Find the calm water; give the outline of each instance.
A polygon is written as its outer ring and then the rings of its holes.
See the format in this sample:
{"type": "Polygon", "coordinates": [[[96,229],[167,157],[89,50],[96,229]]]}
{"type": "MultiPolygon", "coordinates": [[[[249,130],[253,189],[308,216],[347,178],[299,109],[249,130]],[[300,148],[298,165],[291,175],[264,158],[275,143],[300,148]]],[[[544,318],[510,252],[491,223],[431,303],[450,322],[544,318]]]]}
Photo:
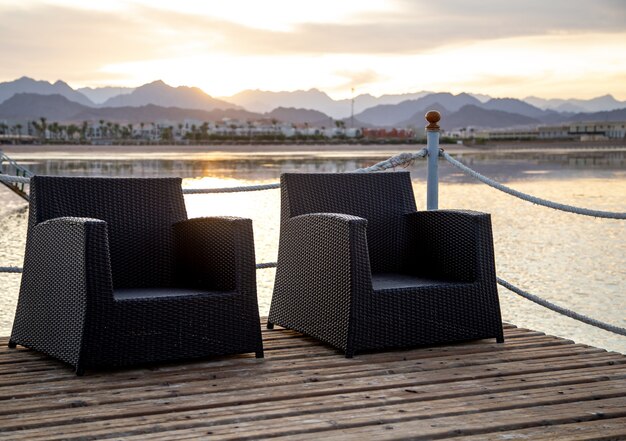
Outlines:
{"type": "MultiPolygon", "coordinates": [[[[624,221],[597,219],[559,212],[518,200],[470,180],[445,163],[441,163],[440,208],[464,208],[490,212],[493,222],[497,269],[499,277],[553,302],[620,326],[626,327],[626,225],[624,221]]],[[[45,156],[30,154],[21,157],[35,173],[73,175],[145,176],[182,176],[186,187],[211,187],[274,182],[283,171],[346,171],[371,164],[389,156],[388,152],[371,152],[359,155],[344,152],[261,154],[256,153],[215,155],[104,153],[98,155],[48,151],[45,156]]],[[[467,164],[485,174],[524,192],[564,203],[601,210],[626,211],[626,150],[613,149],[606,151],[585,151],[515,152],[456,154],[467,164]]],[[[276,261],[278,237],[279,190],[260,192],[217,195],[190,195],[185,198],[190,217],[214,215],[233,215],[249,217],[254,220],[257,262],[276,261]]],[[[518,325],[565,337],[575,341],[626,353],[626,339],[579,323],[546,310],[499,288],[504,320],[518,325]]],[[[26,223],[25,203],[7,190],[0,188],[0,265],[22,265],[26,223]]],[[[0,335],[9,335],[19,288],[19,275],[0,274],[0,335]]],[[[268,312],[275,270],[259,270],[258,275],[260,311],[263,316],[268,312]]],[[[425,207],[425,163],[419,160],[411,168],[418,208],[425,207]]]]}

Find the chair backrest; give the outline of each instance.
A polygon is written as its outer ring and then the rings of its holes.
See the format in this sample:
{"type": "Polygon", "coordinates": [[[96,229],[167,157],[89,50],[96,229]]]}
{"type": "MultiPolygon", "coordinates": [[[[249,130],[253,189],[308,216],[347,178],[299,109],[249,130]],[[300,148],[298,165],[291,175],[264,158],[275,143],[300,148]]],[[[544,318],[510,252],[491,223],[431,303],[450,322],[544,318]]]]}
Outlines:
{"type": "Polygon", "coordinates": [[[402,252],[405,247],[406,228],[403,214],[416,211],[414,196],[409,172],[380,172],[378,173],[286,173],[281,176],[281,223],[294,216],[311,213],[340,213],[358,216],[368,220],[367,237],[372,272],[381,272],[398,271],[402,266],[402,252]]]}
{"type": "Polygon", "coordinates": [[[40,222],[59,217],[86,217],[99,219],[107,222],[112,275],[114,288],[123,288],[171,286],[173,282],[173,242],[172,223],[186,219],[186,214],[180,178],[119,178],[35,176],[31,180],[29,229],[40,222]]]}

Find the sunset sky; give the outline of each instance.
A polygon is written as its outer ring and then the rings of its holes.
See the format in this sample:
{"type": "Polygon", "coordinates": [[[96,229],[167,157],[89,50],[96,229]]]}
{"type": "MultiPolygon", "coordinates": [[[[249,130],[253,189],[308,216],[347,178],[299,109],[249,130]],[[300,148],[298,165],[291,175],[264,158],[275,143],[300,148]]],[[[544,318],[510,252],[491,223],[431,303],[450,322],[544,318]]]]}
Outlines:
{"type": "Polygon", "coordinates": [[[0,81],[9,81],[25,75],[40,80],[64,80],[74,88],[86,86],[136,86],[159,79],[173,86],[184,85],[197,86],[214,96],[228,96],[245,89],[286,90],[317,88],[336,98],[349,97],[353,87],[357,94],[407,93],[421,90],[482,93],[500,97],[589,98],[609,93],[621,100],[626,100],[626,0],[439,0],[317,0],[308,2],[293,0],[229,0],[221,1],[173,0],[0,0],[0,81]]]}

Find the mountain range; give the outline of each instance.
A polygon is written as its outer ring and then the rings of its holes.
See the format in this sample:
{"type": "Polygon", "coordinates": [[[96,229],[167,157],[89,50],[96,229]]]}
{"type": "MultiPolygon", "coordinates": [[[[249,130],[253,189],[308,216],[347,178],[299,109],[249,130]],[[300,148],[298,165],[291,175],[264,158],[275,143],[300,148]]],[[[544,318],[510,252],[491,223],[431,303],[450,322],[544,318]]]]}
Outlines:
{"type": "Polygon", "coordinates": [[[359,95],[353,99],[334,100],[325,93],[315,89],[286,92],[247,90],[231,96],[215,98],[195,87],[172,87],[161,81],[155,81],[136,88],[122,88],[114,87],[73,89],[61,79],[53,83],[23,77],[13,81],[0,83],[0,119],[8,121],[23,121],[44,117],[58,122],[107,119],[123,122],[135,122],[160,120],[181,121],[185,119],[208,120],[216,121],[225,118],[244,120],[275,120],[289,123],[331,127],[335,120],[343,119],[348,127],[422,127],[424,123],[423,115],[428,110],[435,109],[442,113],[444,127],[449,130],[469,126],[477,128],[497,128],[529,126],[587,120],[625,119],[626,101],[620,101],[609,95],[587,100],[548,100],[536,97],[529,97],[523,100],[511,98],[492,98],[486,95],[421,92],[381,96],[359,95]]]}

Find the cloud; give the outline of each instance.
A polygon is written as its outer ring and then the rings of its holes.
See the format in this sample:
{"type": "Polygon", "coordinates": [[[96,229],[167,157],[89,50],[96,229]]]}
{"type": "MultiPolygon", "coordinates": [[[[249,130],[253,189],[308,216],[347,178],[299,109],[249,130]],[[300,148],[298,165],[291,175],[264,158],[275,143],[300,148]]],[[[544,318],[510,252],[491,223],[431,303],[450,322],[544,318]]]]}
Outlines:
{"type": "Polygon", "coordinates": [[[68,80],[96,74],[105,63],[156,57],[162,55],[161,48],[156,42],[156,35],[153,29],[142,27],[141,18],[122,16],[113,12],[80,10],[54,6],[45,6],[7,9],[6,5],[0,9],[3,23],[0,29],[1,52],[2,58],[6,62],[0,63],[0,76],[6,78],[10,72],[17,70],[12,77],[35,73],[49,79],[62,78],[68,80]]]}
{"type": "Polygon", "coordinates": [[[361,70],[357,71],[349,70],[340,70],[335,72],[336,75],[347,80],[344,82],[333,89],[345,91],[353,88],[358,89],[369,84],[380,82],[383,82],[387,77],[371,69],[361,70]]]}
{"type": "Polygon", "coordinates": [[[329,53],[376,54],[425,53],[447,45],[512,37],[601,32],[622,32],[626,24],[626,4],[608,0],[598,0],[591,6],[581,0],[535,0],[513,1],[489,0],[450,0],[434,3],[421,0],[396,0],[387,11],[361,11],[350,20],[343,22],[309,22],[295,23],[289,32],[254,28],[201,15],[147,8],[143,7],[142,15],[151,18],[154,24],[174,31],[183,29],[193,39],[206,42],[205,49],[247,55],[308,54],[315,55],[329,53]]]}
{"type": "MultiPolygon", "coordinates": [[[[194,1],[168,2],[157,0],[123,0],[106,2],[107,8],[91,9],[93,3],[74,0],[64,6],[54,5],[52,0],[23,0],[19,2],[1,2],[0,51],[4,63],[0,63],[0,82],[26,75],[49,80],[63,79],[74,85],[119,84],[168,76],[170,82],[203,86],[198,79],[204,79],[207,88],[216,83],[223,90],[239,89],[241,85],[277,89],[320,87],[330,90],[348,90],[352,87],[383,92],[401,89],[450,89],[465,79],[465,87],[485,84],[503,88],[531,77],[531,67],[558,63],[577,73],[586,70],[577,60],[608,70],[621,69],[624,30],[626,26],[626,3],[622,0],[596,0],[593,4],[580,0],[443,0],[436,2],[421,0],[385,0],[385,8],[374,0],[351,11],[344,3],[340,14],[309,14],[303,7],[298,15],[291,12],[277,20],[285,26],[265,26],[260,16],[255,25],[241,15],[258,13],[259,8],[241,9],[238,16],[229,17],[226,8],[194,1]],[[551,41],[560,42],[562,36],[576,37],[545,51],[544,46],[551,41]],[[492,78],[482,78],[477,72],[493,74],[492,78]],[[541,46],[531,44],[534,38],[541,38],[541,46]],[[594,45],[583,45],[587,38],[593,39],[594,45]],[[525,51],[513,44],[533,49],[525,51]],[[516,63],[523,56],[525,64],[516,63]],[[604,57],[594,57],[600,51],[604,57]]],[[[282,9],[269,5],[268,14],[281,14],[282,9]]],[[[542,72],[532,71],[535,78],[547,78],[542,72]]]]}

